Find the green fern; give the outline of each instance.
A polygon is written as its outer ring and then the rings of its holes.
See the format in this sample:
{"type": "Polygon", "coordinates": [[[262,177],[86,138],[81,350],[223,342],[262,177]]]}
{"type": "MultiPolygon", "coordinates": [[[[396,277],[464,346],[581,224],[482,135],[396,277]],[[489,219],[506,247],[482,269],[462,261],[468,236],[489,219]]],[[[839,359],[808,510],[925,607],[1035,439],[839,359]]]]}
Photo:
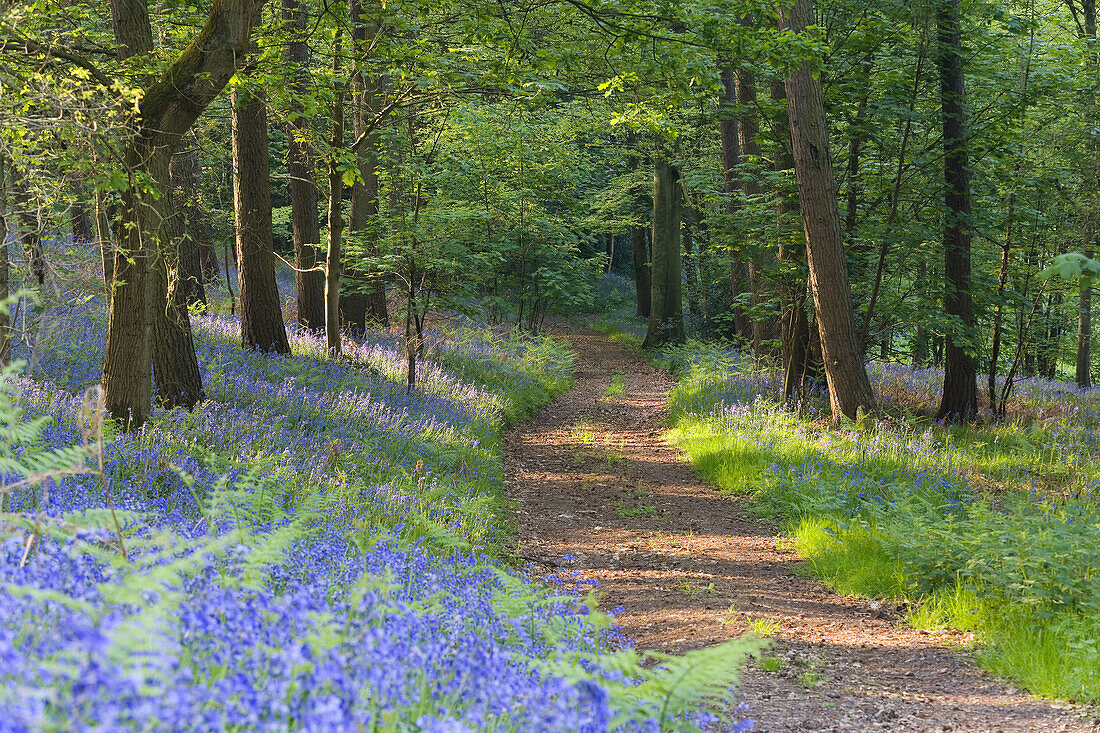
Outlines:
{"type": "MultiPolygon", "coordinates": [[[[603,683],[609,694],[611,708],[619,711],[609,727],[614,730],[633,722],[641,723],[657,717],[662,730],[681,730],[687,716],[706,708],[720,706],[740,679],[741,670],[749,658],[758,657],[768,642],[751,633],[722,644],[690,651],[681,656],[652,652],[640,653],[631,649],[587,660],[605,671],[621,673],[628,683],[603,683]]],[[[573,681],[588,679],[575,657],[553,661],[550,665],[551,671],[573,681]]]]}

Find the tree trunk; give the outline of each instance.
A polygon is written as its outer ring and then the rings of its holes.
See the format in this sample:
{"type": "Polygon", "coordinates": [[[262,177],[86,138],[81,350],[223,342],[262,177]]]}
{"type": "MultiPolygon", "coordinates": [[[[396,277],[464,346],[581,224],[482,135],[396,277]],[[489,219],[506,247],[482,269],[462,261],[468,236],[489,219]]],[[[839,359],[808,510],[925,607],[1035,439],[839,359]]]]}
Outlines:
{"type": "MultiPolygon", "coordinates": [[[[806,309],[809,279],[807,274],[804,235],[801,241],[792,241],[780,233],[777,259],[784,264],[780,280],[780,292],[782,312],[780,334],[782,345],[782,363],[784,371],[784,397],[789,400],[802,391],[803,381],[807,374],[810,355],[810,332],[806,309]]],[[[774,82],[771,89],[772,99],[781,102],[778,117],[786,126],[776,131],[779,137],[774,158],[774,170],[778,173],[785,173],[794,169],[795,164],[791,149],[789,118],[786,109],[786,91],[783,82],[774,82]]],[[[776,221],[781,225],[791,211],[798,210],[798,196],[787,191],[780,184],[775,191],[776,221]]]]}
{"type": "Polygon", "coordinates": [[[303,108],[298,98],[307,94],[310,51],[306,41],[308,34],[308,17],[299,0],[283,0],[283,17],[289,27],[291,38],[285,49],[285,58],[292,67],[292,118],[287,131],[289,143],[287,158],[295,266],[298,322],[303,328],[316,333],[323,332],[325,325],[324,274],[318,266],[318,249],[320,242],[319,197],[314,178],[314,168],[309,152],[310,119],[303,114],[303,108]]]}
{"type": "MultiPolygon", "coordinates": [[[[1091,336],[1091,312],[1092,290],[1091,285],[1085,284],[1080,287],[1079,292],[1078,324],[1077,343],[1075,366],[1075,380],[1078,387],[1082,389],[1091,388],[1091,360],[1090,356],[1091,336]]],[[[1093,254],[1092,250],[1087,250],[1086,255],[1091,258],[1093,254]]]]}
{"type": "MultiPolygon", "coordinates": [[[[1078,333],[1075,372],[1076,385],[1083,389],[1091,387],[1091,312],[1092,290],[1091,283],[1081,287],[1078,314],[1078,333]]],[[[1085,213],[1085,224],[1083,228],[1085,251],[1089,258],[1093,256],[1093,246],[1098,217],[1096,196],[1100,185],[1100,134],[1094,128],[1089,135],[1086,148],[1089,152],[1089,158],[1085,163],[1087,172],[1085,190],[1091,193],[1095,200],[1085,213]]],[[[1100,50],[1097,46],[1097,17],[1095,0],[1080,0],[1083,19],[1082,34],[1090,49],[1088,68],[1094,69],[1094,75],[1100,72],[1100,50]]],[[[1088,94],[1087,102],[1088,118],[1096,125],[1097,103],[1095,87],[1088,94]]]]}
{"type": "MultiPolygon", "coordinates": [[[[153,309],[153,371],[158,403],[168,409],[180,407],[190,410],[205,397],[190,324],[188,297],[193,297],[195,283],[202,288],[197,249],[192,246],[194,272],[184,272],[184,252],[189,248],[186,221],[182,219],[180,197],[173,186],[172,196],[157,203],[169,214],[161,224],[159,236],[159,252],[150,265],[148,297],[153,309]]],[[[176,156],[162,161],[169,166],[169,172],[157,171],[154,175],[157,180],[173,179],[171,168],[176,156]]]]}
{"type": "MultiPolygon", "coordinates": [[[[854,420],[859,411],[874,411],[876,407],[874,396],[857,343],[849,282],[843,247],[841,224],[829,148],[823,97],[820,79],[815,77],[809,63],[805,62],[786,79],[790,130],[801,212],[804,227],[810,286],[813,295],[832,413],[836,420],[842,414],[854,420]]],[[[814,22],[811,0],[797,0],[794,6],[784,13],[783,23],[790,32],[801,33],[814,22]]]]}
{"type": "Polygon", "coordinates": [[[378,165],[381,140],[377,130],[367,134],[367,128],[382,111],[384,86],[384,78],[379,74],[363,68],[370,48],[380,29],[382,6],[372,1],[368,11],[361,0],[351,0],[352,38],[357,66],[352,73],[353,101],[352,123],[354,140],[366,135],[356,151],[362,181],[356,181],[351,188],[348,221],[348,234],[362,239],[364,246],[361,252],[347,252],[344,258],[349,260],[345,277],[357,290],[342,295],[342,306],[349,330],[358,335],[365,333],[368,323],[388,329],[390,322],[385,295],[385,280],[382,276],[365,274],[353,261],[360,258],[370,259],[379,257],[378,241],[379,186],[378,165]]]}
{"type": "Polygon", "coordinates": [[[936,18],[939,43],[937,62],[940,71],[946,205],[944,239],[945,277],[945,310],[949,320],[945,351],[945,375],[942,400],[937,415],[938,419],[968,420],[978,415],[975,358],[967,351],[975,323],[971,291],[971,273],[970,194],[963,64],[959,22],[959,0],[940,0],[936,18]]]}
{"type": "MultiPolygon", "coordinates": [[[[890,198],[890,206],[885,223],[884,230],[881,234],[874,279],[867,306],[859,333],[859,345],[861,353],[865,353],[872,323],[885,272],[886,259],[891,248],[893,229],[898,214],[902,182],[905,169],[907,148],[911,137],[915,106],[919,96],[926,55],[925,33],[922,32],[917,62],[907,114],[903,126],[900,148],[890,198]]],[[[924,268],[923,260],[918,267],[924,268]]]]}
{"type": "Polygon", "coordinates": [[[275,276],[272,234],[268,133],[265,98],[262,90],[238,85],[232,90],[232,131],[233,167],[240,312],[242,345],[246,348],[265,352],[290,353],[275,276]]]}
{"type": "Polygon", "coordinates": [[[45,283],[46,271],[45,257],[41,243],[41,226],[40,207],[28,188],[21,172],[13,165],[10,169],[10,177],[13,190],[14,218],[23,254],[28,264],[29,273],[41,288],[45,283]]]}
{"type": "Polygon", "coordinates": [[[111,215],[108,209],[106,192],[97,189],[95,193],[95,212],[96,234],[100,252],[103,281],[109,293],[113,287],[115,246],[114,241],[114,233],[111,227],[111,215]]]}
{"type": "MultiPolygon", "coordinates": [[[[721,77],[724,89],[723,103],[730,109],[729,118],[720,121],[724,191],[727,195],[726,214],[731,218],[738,212],[741,193],[739,167],[741,162],[740,137],[738,121],[732,110],[736,102],[736,88],[733,69],[727,65],[721,67],[721,77]]],[[[752,342],[752,323],[742,302],[743,294],[751,292],[749,264],[739,250],[740,240],[731,253],[730,276],[730,291],[733,304],[734,333],[745,345],[752,342]]]]}
{"type": "Polygon", "coordinates": [[[180,283],[169,286],[178,291],[186,306],[207,305],[200,249],[205,235],[205,215],[198,200],[198,185],[201,175],[197,144],[192,140],[183,140],[171,160],[170,175],[172,186],[172,205],[177,223],[174,241],[178,242],[180,283]]]}
{"type": "Polygon", "coordinates": [[[689,312],[697,329],[701,327],[705,316],[702,311],[701,300],[701,289],[698,268],[698,259],[695,252],[695,244],[694,239],[699,218],[693,205],[692,206],[685,190],[684,194],[683,217],[683,224],[681,229],[683,270],[687,278],[686,294],[689,312]]]}
{"type": "Polygon", "coordinates": [[[612,267],[614,256],[614,234],[608,233],[605,240],[605,255],[606,259],[604,271],[604,275],[610,275],[612,271],[612,267]]]}
{"type": "Polygon", "coordinates": [[[74,187],[74,199],[70,207],[69,215],[73,244],[89,244],[94,240],[91,217],[86,196],[86,187],[78,182],[74,187]]]}
{"type": "MultiPolygon", "coordinates": [[[[123,158],[130,179],[123,190],[114,273],[102,383],[107,412],[126,429],[141,426],[150,414],[152,387],[152,342],[154,303],[148,289],[149,262],[157,256],[160,226],[168,214],[164,196],[158,198],[148,193],[144,174],[149,174],[160,191],[169,191],[169,157],[183,135],[235,73],[237,61],[245,55],[255,18],[263,4],[262,0],[223,0],[213,5],[205,25],[162,75],[147,87],[130,122],[131,128],[123,158]]],[[[153,49],[145,4],[137,0],[115,0],[112,5],[120,56],[153,49]],[[145,16],[144,27],[133,18],[145,16]]]]}
{"type": "Polygon", "coordinates": [[[0,156],[0,367],[8,365],[10,358],[10,326],[9,305],[4,303],[10,295],[9,277],[8,226],[8,188],[9,172],[7,163],[4,157],[0,156]]]}
{"type": "Polygon", "coordinates": [[[651,281],[651,268],[646,239],[646,230],[641,227],[633,227],[631,231],[631,237],[636,289],[636,315],[647,319],[650,315],[651,281]]]}
{"type": "MultiPolygon", "coordinates": [[[[761,188],[757,173],[745,171],[750,167],[759,166],[762,156],[758,139],[759,123],[756,110],[756,93],[755,76],[751,70],[740,68],[735,70],[735,84],[736,98],[740,111],[738,122],[741,173],[740,182],[746,199],[750,200],[760,194],[761,188]]],[[[756,356],[765,356],[764,342],[775,337],[775,318],[761,314],[767,300],[766,284],[767,256],[758,243],[748,243],[751,249],[747,262],[751,295],[752,317],[751,340],[756,356]]]]}
{"type": "MultiPolygon", "coordinates": [[[[332,108],[332,128],[330,142],[331,151],[328,164],[329,201],[328,224],[328,240],[326,258],[325,283],[325,328],[329,352],[334,356],[341,352],[341,332],[340,313],[341,239],[344,225],[342,212],[343,176],[335,153],[344,146],[344,85],[337,81],[332,108]]],[[[339,35],[337,35],[333,57],[334,78],[339,80],[339,35]]]]}
{"type": "Polygon", "coordinates": [[[668,343],[682,343],[684,339],[684,328],[682,308],[681,258],[680,250],[681,194],[679,170],[666,160],[657,157],[654,161],[653,251],[650,318],[643,348],[655,348],[668,343]]]}

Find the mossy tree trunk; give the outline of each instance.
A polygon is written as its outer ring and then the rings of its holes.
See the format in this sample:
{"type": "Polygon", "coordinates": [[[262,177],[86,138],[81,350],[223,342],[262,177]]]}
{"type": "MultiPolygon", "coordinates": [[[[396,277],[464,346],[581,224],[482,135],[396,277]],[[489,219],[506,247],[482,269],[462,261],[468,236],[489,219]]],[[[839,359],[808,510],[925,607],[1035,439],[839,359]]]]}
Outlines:
{"type": "MultiPolygon", "coordinates": [[[[161,226],[168,216],[167,197],[152,195],[145,181],[148,175],[160,191],[168,191],[170,154],[212,100],[222,91],[247,51],[253,25],[263,0],[222,0],[212,6],[205,25],[165,71],[149,83],[130,122],[131,131],[122,159],[129,176],[127,187],[121,193],[117,244],[114,257],[111,299],[102,383],[107,412],[127,429],[141,426],[149,417],[152,399],[153,330],[156,310],[167,303],[166,295],[158,298],[149,275],[151,265],[160,256],[161,226]]],[[[150,52],[153,46],[146,4],[140,0],[113,0],[112,9],[120,55],[150,52]]]]}

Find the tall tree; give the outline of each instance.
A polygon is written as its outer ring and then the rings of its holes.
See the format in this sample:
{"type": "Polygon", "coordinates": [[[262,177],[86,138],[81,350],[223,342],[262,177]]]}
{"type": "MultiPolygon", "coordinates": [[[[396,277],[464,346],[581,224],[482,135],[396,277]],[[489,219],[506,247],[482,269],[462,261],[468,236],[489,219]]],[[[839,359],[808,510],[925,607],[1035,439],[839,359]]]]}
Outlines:
{"type": "Polygon", "coordinates": [[[945,194],[944,242],[945,284],[944,307],[949,320],[945,348],[945,374],[942,399],[937,415],[939,419],[970,419],[978,415],[975,359],[971,352],[975,321],[971,289],[971,205],[964,76],[958,0],[940,0],[936,15],[939,46],[936,58],[940,76],[941,108],[943,131],[945,194]]]}
{"type": "MultiPolygon", "coordinates": [[[[1084,208],[1082,229],[1085,254],[1090,257],[1094,255],[1095,238],[1100,216],[1096,210],[1096,201],[1100,196],[1100,133],[1096,132],[1098,123],[1097,97],[1094,85],[1088,92],[1084,108],[1087,132],[1085,170],[1085,192],[1093,200],[1084,208]]],[[[1091,321],[1092,287],[1091,282],[1086,282],[1080,286],[1079,298],[1077,346],[1075,365],[1076,384],[1082,388],[1091,388],[1091,342],[1092,332],[1091,321]]],[[[1097,44],[1097,12],[1095,0],[1065,0],[1075,20],[1079,35],[1086,45],[1087,52],[1086,67],[1094,80],[1100,72],[1100,48],[1097,44]]]]}
{"type": "MultiPolygon", "coordinates": [[[[6,159],[0,154],[0,305],[4,302],[10,296],[9,285],[8,224],[8,169],[6,159]]],[[[0,306],[0,367],[8,365],[10,356],[10,322],[9,313],[6,307],[0,306]]]]}
{"type": "Polygon", "coordinates": [[[652,244],[651,299],[648,328],[643,344],[643,348],[655,348],[668,343],[681,343],[684,339],[681,272],[681,240],[680,236],[682,201],[679,169],[659,154],[654,157],[654,178],[652,244]]]}
{"type": "MultiPolygon", "coordinates": [[[[151,261],[159,255],[161,226],[171,216],[166,197],[150,189],[146,181],[152,179],[159,191],[166,192],[170,186],[170,157],[178,142],[235,73],[238,59],[244,58],[254,21],[264,0],[223,0],[213,5],[203,27],[166,70],[146,86],[129,121],[129,136],[122,156],[128,181],[121,193],[118,234],[102,383],[107,411],[126,428],[141,426],[149,417],[152,392],[153,329],[156,309],[148,287],[151,261]]],[[[111,4],[120,54],[124,58],[152,50],[152,34],[148,27],[148,8],[139,0],[117,0],[111,4]]]]}
{"type": "Polygon", "coordinates": [[[261,88],[237,84],[232,91],[232,136],[234,192],[239,293],[242,345],[246,348],[266,352],[289,353],[290,349],[282,315],[274,267],[266,98],[261,88]]]}
{"type": "MultiPolygon", "coordinates": [[[[814,301],[831,407],[835,419],[842,414],[854,419],[859,411],[873,411],[876,407],[874,396],[857,343],[851,295],[843,245],[843,236],[830,153],[821,81],[807,60],[789,74],[785,82],[792,149],[806,244],[810,286],[814,301]]],[[[783,12],[781,20],[787,30],[801,35],[813,22],[812,0],[797,0],[793,7],[783,12]]]]}
{"type": "Polygon", "coordinates": [[[344,183],[337,152],[343,149],[345,134],[344,105],[345,85],[340,78],[339,64],[340,50],[340,35],[338,30],[334,44],[333,61],[333,76],[335,86],[332,107],[332,124],[328,165],[329,200],[328,221],[328,237],[325,273],[325,330],[328,350],[332,355],[340,354],[342,342],[340,307],[340,287],[342,256],[342,237],[344,225],[342,206],[344,183]]]}
{"type": "Polygon", "coordinates": [[[291,120],[287,132],[289,144],[287,155],[292,232],[295,261],[298,322],[304,328],[316,332],[324,331],[324,274],[318,263],[318,249],[320,242],[319,195],[314,176],[314,166],[310,154],[310,125],[301,100],[307,94],[310,53],[306,40],[309,31],[307,14],[299,0],[283,0],[283,16],[291,35],[285,49],[285,57],[291,66],[291,120]]]}
{"type": "MultiPolygon", "coordinates": [[[[734,70],[735,91],[739,114],[738,119],[740,184],[746,200],[751,201],[759,195],[761,187],[757,172],[762,157],[760,143],[758,139],[759,125],[755,74],[750,68],[739,67],[734,70]]],[[[774,319],[763,315],[765,301],[767,254],[756,244],[746,262],[748,269],[752,311],[751,342],[755,353],[759,356],[765,355],[765,342],[774,337],[774,319]]]]}

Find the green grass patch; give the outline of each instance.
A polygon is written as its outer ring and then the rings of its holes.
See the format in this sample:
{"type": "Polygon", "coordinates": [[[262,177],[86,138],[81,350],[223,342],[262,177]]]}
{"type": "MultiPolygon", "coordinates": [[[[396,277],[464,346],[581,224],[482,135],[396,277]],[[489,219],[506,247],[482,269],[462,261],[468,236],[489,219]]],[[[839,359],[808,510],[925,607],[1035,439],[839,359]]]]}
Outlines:
{"type": "Polygon", "coordinates": [[[670,397],[673,442],[684,451],[700,475],[728,493],[749,496],[752,510],[778,518],[797,552],[806,559],[805,569],[841,593],[897,601],[909,609],[905,619],[915,627],[973,632],[975,655],[985,667],[1039,694],[1079,701],[1100,700],[1100,528],[1100,515],[1093,491],[1100,452],[1093,437],[1100,428],[1090,413],[1074,413],[1071,420],[943,427],[912,416],[898,416],[861,425],[830,426],[816,405],[802,405],[803,414],[777,404],[771,379],[746,358],[695,344],[664,351],[658,361],[681,375],[670,397]]]}

